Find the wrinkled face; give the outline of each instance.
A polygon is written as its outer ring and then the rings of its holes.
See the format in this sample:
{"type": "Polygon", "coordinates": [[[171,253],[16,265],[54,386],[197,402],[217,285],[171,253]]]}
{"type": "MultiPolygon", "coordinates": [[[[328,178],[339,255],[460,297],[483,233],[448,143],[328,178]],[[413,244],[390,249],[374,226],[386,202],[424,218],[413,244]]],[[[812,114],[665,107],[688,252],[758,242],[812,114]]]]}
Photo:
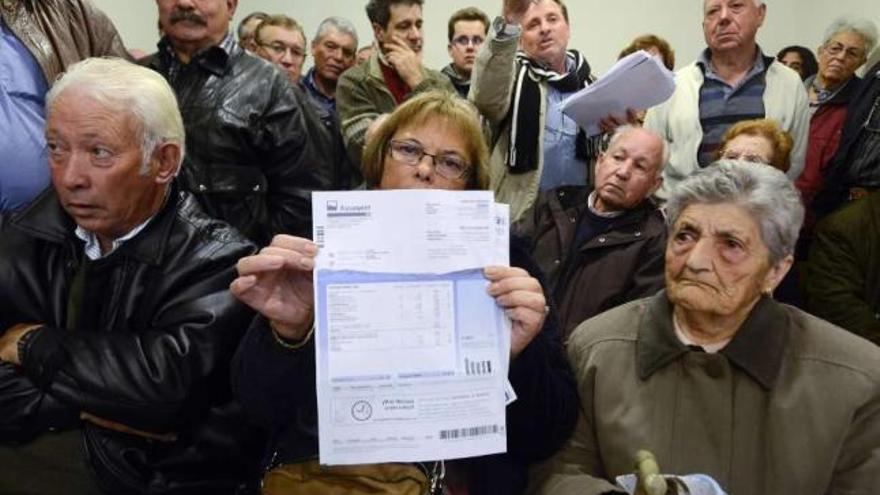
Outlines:
{"type": "Polygon", "coordinates": [[[286,71],[291,82],[297,83],[301,76],[302,68],[305,57],[305,39],[300,31],[274,26],[263,26],[258,33],[257,43],[258,47],[257,54],[261,57],[281,67],[286,71]]]}
{"type": "Polygon", "coordinates": [[[801,56],[798,52],[794,51],[790,51],[785,53],[780,61],[782,63],[796,72],[803,78],[803,60],[801,56]]]}
{"type": "MultiPolygon", "coordinates": [[[[458,178],[446,178],[437,173],[437,159],[426,155],[414,165],[406,163],[395,158],[389,148],[384,158],[383,173],[379,185],[379,189],[433,189],[464,190],[468,183],[468,175],[458,178]]],[[[466,143],[458,129],[444,120],[434,118],[422,124],[401,127],[392,137],[392,141],[412,145],[413,149],[420,148],[427,154],[453,157],[457,157],[469,167],[472,160],[467,151],[466,143]]]]}
{"type": "Polygon", "coordinates": [[[201,47],[206,47],[218,44],[222,41],[227,32],[229,24],[237,6],[238,0],[156,0],[159,12],[159,20],[163,31],[173,42],[191,44],[201,47]]]}
{"type": "Polygon", "coordinates": [[[330,28],[325,33],[312,47],[312,52],[314,59],[315,70],[318,76],[326,81],[337,81],[340,75],[355,63],[355,53],[357,49],[356,42],[353,37],[334,28],[330,28]]]}
{"type": "Polygon", "coordinates": [[[96,234],[99,238],[112,240],[124,235],[152,215],[158,198],[164,195],[165,186],[159,181],[153,162],[147,174],[141,174],[142,153],[140,133],[134,117],[124,109],[104,106],[82,90],[74,87],[66,90],[54,101],[48,112],[46,136],[52,182],[64,209],[78,225],[96,234]]]}
{"type": "Polygon", "coordinates": [[[564,69],[565,56],[570,36],[569,26],[563,15],[560,5],[551,0],[540,0],[531,4],[523,18],[522,23],[523,30],[520,43],[523,51],[531,58],[549,67],[559,70],[560,64],[564,69]]]}
{"type": "Polygon", "coordinates": [[[754,42],[757,30],[763,23],[766,11],[766,5],[756,6],[753,0],[705,0],[703,26],[705,40],[712,53],[751,47],[754,42]]]}
{"type": "Polygon", "coordinates": [[[739,160],[756,163],[761,163],[769,165],[773,163],[774,155],[773,145],[768,139],[762,136],[756,135],[739,134],[725,144],[721,154],[722,159],[739,160]]]}
{"type": "Polygon", "coordinates": [[[607,151],[600,156],[596,164],[596,198],[594,207],[599,211],[608,212],[632,209],[639,204],[660,186],[662,179],[660,168],[662,164],[662,143],[656,136],[640,128],[634,128],[626,132],[614,140],[607,151]]]}
{"type": "Polygon", "coordinates": [[[479,20],[464,20],[454,23],[454,34],[452,40],[448,46],[448,53],[456,70],[463,75],[469,75],[472,71],[476,56],[481,46],[485,40],[487,27],[479,20]]]}
{"type": "Polygon", "coordinates": [[[411,5],[399,4],[390,5],[390,17],[387,26],[384,27],[373,24],[374,34],[381,48],[394,37],[401,38],[415,53],[421,53],[423,42],[423,34],[422,27],[423,23],[421,6],[415,4],[411,5]]]}
{"type": "Polygon", "coordinates": [[[789,267],[781,261],[775,268],[770,265],[770,254],[761,237],[759,225],[745,209],[732,203],[716,204],[694,204],[685,208],[673,226],[668,242],[665,259],[665,272],[668,295],[672,303],[687,310],[709,313],[721,316],[729,316],[750,308],[763,292],[773,291],[789,267]]]}
{"type": "Polygon", "coordinates": [[[866,48],[864,39],[859,35],[853,32],[842,32],[834,36],[818,50],[818,58],[819,72],[825,84],[832,87],[847,81],[852,78],[856,70],[866,61],[866,48]]]}

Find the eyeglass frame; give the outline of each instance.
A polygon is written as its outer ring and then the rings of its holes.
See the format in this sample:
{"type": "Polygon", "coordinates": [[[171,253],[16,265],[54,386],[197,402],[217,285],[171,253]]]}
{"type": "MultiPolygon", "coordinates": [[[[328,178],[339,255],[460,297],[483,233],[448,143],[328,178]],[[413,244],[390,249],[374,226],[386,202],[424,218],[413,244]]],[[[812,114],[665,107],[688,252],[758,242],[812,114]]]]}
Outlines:
{"type": "Polygon", "coordinates": [[[400,140],[392,139],[388,141],[387,151],[388,155],[395,160],[405,165],[415,167],[419,165],[426,156],[431,157],[431,161],[433,169],[438,175],[448,180],[456,180],[468,178],[473,172],[473,166],[465,160],[462,156],[455,152],[444,152],[432,154],[425,151],[424,147],[420,143],[410,140],[400,140]],[[461,165],[465,168],[456,176],[448,176],[438,164],[438,158],[441,159],[452,156],[461,158],[461,165]],[[414,161],[402,158],[398,155],[400,146],[409,146],[418,149],[418,159],[414,161]]]}
{"type": "Polygon", "coordinates": [[[306,54],[304,49],[297,47],[291,46],[277,40],[270,43],[266,43],[254,38],[257,44],[262,47],[268,48],[277,56],[282,56],[289,52],[292,56],[297,57],[305,58],[306,54]]]}
{"type": "Polygon", "coordinates": [[[857,50],[858,48],[851,46],[844,45],[838,41],[833,41],[829,40],[829,42],[822,46],[822,50],[826,52],[831,56],[837,56],[843,52],[843,57],[853,60],[860,60],[864,59],[866,55],[863,48],[861,53],[857,54],[852,50],[857,50]]]}
{"type": "Polygon", "coordinates": [[[479,48],[487,39],[478,35],[474,35],[469,37],[466,35],[461,35],[452,39],[450,42],[453,45],[462,48],[466,48],[472,44],[475,48],[479,48]]]}

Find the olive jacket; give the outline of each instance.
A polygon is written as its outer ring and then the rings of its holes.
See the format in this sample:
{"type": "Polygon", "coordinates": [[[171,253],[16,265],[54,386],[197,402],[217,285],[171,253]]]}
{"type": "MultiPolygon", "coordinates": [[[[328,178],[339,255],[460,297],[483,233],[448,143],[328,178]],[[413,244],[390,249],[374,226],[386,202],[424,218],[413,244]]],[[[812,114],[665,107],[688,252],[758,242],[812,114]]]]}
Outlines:
{"type": "Polygon", "coordinates": [[[880,193],[875,192],[870,196],[854,203],[826,217],[817,227],[811,247],[809,258],[803,269],[804,289],[807,309],[812,313],[866,338],[880,345],[880,193]]]}
{"type": "Polygon", "coordinates": [[[576,329],[566,348],[580,389],[581,412],[575,433],[563,449],[533,472],[533,493],[586,495],[625,492],[608,480],[632,472],[636,450],[647,449],[655,454],[662,472],[676,474],[702,473],[711,476],[730,494],[764,495],[787,493],[804,495],[880,493],[880,348],[829,323],[767,298],[760,299],[730,343],[717,353],[706,353],[683,345],[675,335],[671,317],[671,305],[664,291],[651,298],[638,300],[588,320],[576,329]]]}

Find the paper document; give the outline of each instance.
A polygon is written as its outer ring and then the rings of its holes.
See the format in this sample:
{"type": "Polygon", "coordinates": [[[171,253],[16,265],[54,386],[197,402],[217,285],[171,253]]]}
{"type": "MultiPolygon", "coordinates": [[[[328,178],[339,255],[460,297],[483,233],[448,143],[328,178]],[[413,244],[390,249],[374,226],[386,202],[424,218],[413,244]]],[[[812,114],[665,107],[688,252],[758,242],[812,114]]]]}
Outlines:
{"type": "Polygon", "coordinates": [[[674,74],[665,67],[660,60],[641,50],[622,58],[604,75],[594,83],[563,100],[560,104],[561,111],[577,122],[589,137],[601,133],[599,121],[609,115],[625,120],[627,107],[636,110],[646,110],[667,100],[675,90],[674,74]]]}
{"type": "Polygon", "coordinates": [[[508,207],[496,204],[491,193],[482,191],[409,191],[313,192],[314,240],[320,247],[315,269],[316,369],[319,421],[319,452],[321,464],[348,464],[427,461],[485,455],[506,451],[505,403],[510,343],[510,321],[487,293],[482,268],[494,264],[508,265],[508,207]]]}

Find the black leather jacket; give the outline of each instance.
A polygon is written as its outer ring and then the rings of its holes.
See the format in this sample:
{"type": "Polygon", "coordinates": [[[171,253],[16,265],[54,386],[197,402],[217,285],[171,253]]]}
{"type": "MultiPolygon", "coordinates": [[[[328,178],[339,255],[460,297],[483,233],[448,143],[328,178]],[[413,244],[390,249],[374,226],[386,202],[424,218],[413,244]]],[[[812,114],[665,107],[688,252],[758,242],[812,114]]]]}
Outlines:
{"type": "Polygon", "coordinates": [[[227,221],[259,245],[267,244],[272,235],[282,232],[311,238],[311,190],[329,188],[333,178],[332,157],[327,156],[329,137],[302,91],[290,83],[286,75],[270,63],[246,53],[230,36],[222,43],[199,53],[186,65],[178,61],[166,39],[160,42],[159,51],[140,62],[159,72],[169,81],[177,96],[186,131],[186,157],[181,172],[182,187],[193,193],[208,214],[227,221]]]}
{"type": "Polygon", "coordinates": [[[232,413],[228,381],[229,363],[243,329],[247,327],[253,315],[227,292],[239,258],[254,252],[254,246],[228,225],[205,216],[190,194],[178,192],[174,187],[162,209],[139,234],[102,259],[84,262],[83,242],[74,235],[75,226],[50,188],[27,209],[0,221],[0,332],[17,323],[44,323],[21,351],[22,367],[0,364],[0,443],[22,443],[49,430],[79,429],[83,432],[86,457],[103,489],[115,494],[198,493],[234,493],[243,478],[244,453],[237,437],[241,422],[232,413]],[[105,429],[79,419],[81,411],[147,432],[177,434],[176,441],[156,441],[105,429]],[[76,319],[67,314],[70,293],[82,293],[76,319]],[[85,273],[80,291],[71,290],[76,272],[85,273]]]}

